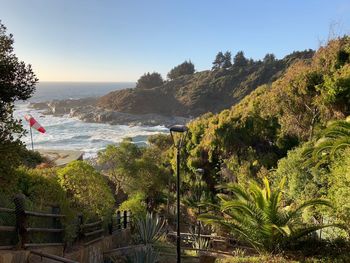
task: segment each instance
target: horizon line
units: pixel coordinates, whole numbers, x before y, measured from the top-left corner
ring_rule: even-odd
[[[81,80],[38,80],[37,84],[38,83],[43,82],[51,82],[72,83],[104,83],[136,83],[136,81],[99,81]]]

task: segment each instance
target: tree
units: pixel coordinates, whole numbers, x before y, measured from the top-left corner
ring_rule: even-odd
[[[16,120],[13,115],[14,107],[14,102],[20,100],[26,100],[31,97],[31,96],[35,90],[35,85],[38,80],[32,70],[31,65],[25,63],[17,58],[13,51],[14,40],[12,34],[6,34],[6,27],[0,22],[0,184],[5,174],[10,174],[10,170],[17,166],[20,158],[19,153],[24,148],[19,138],[25,133],[19,120]]]
[[[243,51],[239,51],[235,56],[233,62],[234,60],[234,66],[243,67],[247,65],[248,64],[248,60],[245,58],[244,53]]]
[[[231,61],[232,57],[231,56],[231,52],[227,51],[226,51],[224,55],[224,60],[222,66],[222,68],[226,69],[231,67],[232,65]]]
[[[67,193],[68,198],[71,198],[72,202],[77,210],[81,209],[88,216],[93,216],[97,215],[101,217],[110,215],[115,202],[113,196],[105,178],[90,165],[83,161],[73,161],[65,167],[58,170],[57,173],[59,183]]]
[[[216,224],[226,229],[240,238],[248,242],[259,252],[269,252],[276,253],[280,249],[287,245],[289,242],[305,236],[317,230],[334,225],[306,225],[301,223],[301,214],[306,208],[319,205],[330,206],[328,201],[320,199],[314,199],[307,201],[293,209],[285,207],[283,207],[282,195],[283,181],[275,190],[271,189],[268,180],[264,178],[264,186],[263,188],[252,181],[247,188],[234,184],[230,184],[222,189],[228,194],[219,194],[220,201],[220,205],[211,205],[215,210],[216,214],[207,213],[200,216],[200,220],[210,224]]]
[[[222,66],[225,60],[225,58],[224,54],[220,51],[221,52],[218,52],[214,61],[212,64],[213,64],[212,70],[213,68],[213,70],[222,68]]]
[[[164,81],[163,81],[162,77],[159,73],[155,72],[151,73],[147,72],[149,73],[146,73],[138,79],[137,83],[136,88],[145,89],[149,89],[160,86],[162,85]]]
[[[151,143],[150,147],[140,148],[131,142],[130,138],[122,141],[119,146],[110,145],[103,151],[99,153],[98,160],[99,164],[102,165],[102,169],[116,186],[117,193],[121,190],[130,197],[134,196],[138,193],[145,197],[145,201],[148,209],[150,211],[154,210],[157,202],[160,198],[165,187],[168,181],[169,176],[168,172],[163,165],[163,154],[167,151],[163,148],[160,148],[156,145]],[[163,147],[165,143],[160,143],[158,139],[159,147]]]
[[[172,80],[185,75],[190,75],[194,73],[195,72],[195,68],[193,63],[190,61],[186,61],[181,64],[175,67],[168,73],[167,77]]]
[[[269,54],[266,54],[263,60],[264,63],[269,64],[267,63],[271,63],[277,60],[276,59],[276,58],[274,54],[273,54],[267,53]]]
[[[142,151],[137,145],[133,144],[130,138],[125,138],[118,146],[114,145],[108,145],[105,150],[98,152],[98,162],[101,166],[103,171],[109,178],[113,182],[116,187],[116,194],[122,190],[127,191],[131,178],[137,173],[136,160],[142,156]]]

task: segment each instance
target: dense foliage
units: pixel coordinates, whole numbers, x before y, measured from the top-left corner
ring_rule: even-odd
[[[290,67],[270,84],[262,85],[245,97],[236,105],[217,114],[208,113],[199,117],[188,124],[189,130],[181,164],[182,178],[181,190],[182,196],[182,213],[188,222],[198,217],[198,202],[203,201],[209,202],[219,210],[208,219],[225,225],[231,216],[229,227],[236,238],[241,236],[259,251],[271,251],[282,250],[296,238],[329,224],[349,225],[348,189],[349,154],[349,126],[346,118],[350,113],[350,74],[348,70],[350,63],[350,38],[346,36],[331,41],[316,52],[311,59],[304,53],[295,52],[282,60]],[[236,54],[230,68],[215,68],[209,72],[201,72],[188,76],[180,77],[163,85],[162,89],[171,84],[183,87],[187,81],[206,74],[223,79],[240,70],[256,67],[276,68],[280,61],[272,54],[267,54],[262,62],[255,62],[245,58],[242,51]],[[169,137],[157,138],[158,145],[165,145],[162,151],[148,151],[153,160],[162,159],[156,163],[157,168],[153,168],[156,175],[159,168],[164,168],[164,163],[170,163],[175,171],[175,152],[168,143]],[[348,237],[349,229],[345,231],[333,227],[320,231],[319,236],[327,240]],[[163,194],[174,190],[173,180],[169,185],[162,184]],[[198,97],[191,96],[183,90],[183,98],[194,103]],[[196,172],[197,168],[204,168],[204,173],[198,183]],[[161,211],[162,203],[160,199],[152,209]],[[218,189],[218,185],[228,183],[230,189]],[[202,197],[196,197],[199,185],[202,190]],[[333,205],[336,213],[327,207],[330,201]],[[142,191],[144,201],[149,193]],[[266,183],[265,177],[269,178],[272,186]],[[130,201],[135,199],[135,195],[130,195]],[[172,196],[168,194],[168,200],[173,200]],[[139,189],[145,188],[141,182]],[[168,209],[168,217],[173,213]],[[216,102],[210,97],[211,103]]]
[[[154,136],[149,139],[150,145],[145,148],[140,148],[131,141],[131,139],[124,139],[118,146],[114,145],[110,145],[104,150],[99,153],[98,161],[102,168],[102,170],[110,179],[115,185],[117,194],[124,193],[135,198],[139,197],[140,195],[145,197],[145,201],[149,210],[152,211],[157,203],[159,203],[164,197],[164,191],[171,175],[164,165],[163,160],[165,159],[166,149],[171,142],[166,140],[162,134],[158,136]]]
[[[232,60],[231,56],[231,52],[227,51],[223,54],[220,50],[216,56],[215,59],[212,64],[213,64],[212,70],[223,69],[227,69],[231,67],[232,65],[231,59]]]
[[[149,73],[146,73],[138,79],[136,86],[136,88],[143,89],[149,89],[160,86],[163,84],[163,80],[160,74],[156,72],[151,73],[147,72]]]
[[[210,224],[217,224],[231,232],[234,236],[247,242],[260,252],[279,252],[293,241],[305,236],[315,231],[330,226],[324,225],[306,225],[301,222],[301,213],[310,206],[323,205],[330,206],[329,202],[319,199],[315,199],[309,200],[296,207],[290,206],[284,207],[282,202],[282,184],[275,189],[271,189],[268,179],[264,178],[264,187],[262,188],[254,182],[251,182],[248,188],[245,188],[236,184],[229,184],[224,187],[225,194],[218,195],[220,202],[218,206],[214,206],[214,212],[201,215],[200,219]]]
[[[103,108],[124,112],[138,114],[156,113],[164,115],[174,116],[197,116],[209,112],[218,112],[231,106],[239,102],[242,98],[261,85],[270,83],[279,78],[291,64],[297,60],[307,60],[313,55],[314,51],[309,50],[301,52],[295,52],[281,59],[261,61],[247,60],[242,52],[238,52],[232,63],[230,51],[225,53],[213,70],[202,71],[177,77],[158,86],[152,85],[153,89],[144,89],[140,88],[115,91],[104,96],[99,100],[98,104]]]
[[[182,76],[189,75],[193,74],[195,72],[195,68],[193,63],[190,61],[186,61],[181,64],[171,69],[167,75],[168,78],[172,80]]]
[[[9,183],[9,177],[13,173],[13,169],[21,163],[21,153],[25,151],[20,138],[24,133],[24,131],[19,120],[16,120],[13,115],[14,107],[14,102],[20,100],[25,100],[31,97],[35,89],[35,85],[38,80],[32,70],[31,65],[26,64],[22,61],[20,61],[14,53],[13,45],[14,41],[12,34],[7,34],[6,27],[0,22],[0,184],[4,184]]]
[[[86,215],[94,216],[96,215],[99,217],[108,216],[112,213],[114,204],[114,198],[107,183],[106,179],[91,166],[83,161],[73,161],[65,167],[57,171],[58,181],[62,188],[66,191],[67,195],[75,209],[82,212]]]
[[[101,98],[100,106],[110,109],[133,113],[158,113],[170,115],[199,116],[188,124],[189,129],[185,146],[181,153],[181,217],[184,223],[197,225],[199,217],[206,222],[221,225],[230,236],[247,242],[259,252],[281,252],[285,249],[315,241],[309,233],[327,226],[340,226],[344,229],[332,227],[319,232],[318,239],[324,241],[329,248],[329,242],[342,238],[342,242],[349,243],[350,226],[350,124],[350,38],[346,36],[329,41],[315,53],[311,50],[293,53],[280,60],[268,53],[261,62],[247,59],[241,50],[232,58],[230,51],[217,53],[212,70],[194,73],[194,65],[190,62],[185,62],[169,71],[169,81],[164,82],[159,73],[147,73],[140,78],[135,89],[116,91]],[[176,159],[171,137],[167,135],[149,136],[147,147],[138,147],[128,137],[117,145],[110,145],[99,153],[95,167],[81,161],[72,162],[64,168],[44,169],[33,168],[42,159],[36,153],[26,151],[18,139],[23,132],[20,123],[13,119],[13,103],[17,100],[29,98],[34,89],[36,79],[30,67],[19,61],[13,53],[13,40],[11,35],[6,35],[6,28],[0,24],[0,137],[0,186],[0,203],[7,207],[14,193],[23,193],[34,210],[45,210],[51,205],[59,205],[70,221],[82,212],[87,218],[98,217],[108,218],[115,209],[130,210],[138,217],[146,216],[146,211],[160,213],[166,216],[170,225],[175,214],[174,205]],[[296,242],[300,236],[305,238],[300,243]],[[198,168],[202,168],[204,172],[198,175]],[[199,208],[199,203],[209,204]],[[21,163],[27,166],[18,168]]]

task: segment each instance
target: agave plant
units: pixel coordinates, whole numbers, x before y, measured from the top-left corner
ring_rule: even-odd
[[[136,225],[136,229],[140,239],[141,243],[146,245],[151,244],[152,244],[158,240],[162,235],[163,225],[164,227],[165,222],[158,217],[150,213],[147,213],[145,217],[142,217],[137,220]]]
[[[154,263],[159,262],[159,253],[150,245],[146,245],[142,247],[141,248],[141,249],[136,250],[127,258],[127,262],[134,263]]]
[[[198,235],[198,233],[196,233],[195,229],[191,228],[190,227],[189,231],[191,235],[191,244],[193,248],[198,249],[207,249],[209,246],[209,239]]]
[[[237,184],[229,184],[224,189],[230,194],[219,194],[220,204],[218,205],[209,204],[214,208],[215,213],[202,214],[199,218],[206,223],[222,226],[237,237],[249,243],[259,252],[277,252],[291,241],[307,235],[317,230],[327,227],[337,225],[307,225],[302,223],[301,216],[301,212],[308,207],[322,205],[330,207],[330,203],[326,200],[318,199],[309,200],[293,209],[289,209],[293,206],[283,207],[282,196],[283,182],[273,191],[270,187],[269,181],[265,178],[263,179],[264,187],[261,187],[255,183],[251,183],[247,189]]]

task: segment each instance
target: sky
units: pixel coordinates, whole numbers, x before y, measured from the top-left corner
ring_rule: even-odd
[[[266,53],[274,53],[279,59],[295,50],[316,49],[331,36],[350,33],[350,1],[345,0],[191,0],[0,0],[0,20],[15,37],[15,53],[21,60],[31,64],[40,81],[135,81],[146,72],[160,72],[164,78],[170,69],[186,60],[191,60],[198,71],[210,68],[217,52],[229,50],[234,54],[242,49],[246,56],[255,59],[262,59]]]

